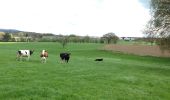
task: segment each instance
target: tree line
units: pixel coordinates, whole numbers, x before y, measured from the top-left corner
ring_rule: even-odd
[[[116,44],[119,39],[119,38],[115,33],[111,32],[105,34],[101,37],[93,37],[86,35],[88,36],[80,36],[72,34],[70,35],[56,35],[49,33],[39,34],[41,33],[27,32],[20,32],[16,33],[0,32],[0,41],[3,42],[36,42],[34,41],[39,42],[59,42],[65,44],[69,42],[78,43],[109,43],[107,44],[112,43]]]

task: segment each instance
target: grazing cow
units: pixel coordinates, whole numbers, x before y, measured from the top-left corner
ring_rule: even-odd
[[[33,54],[34,50],[18,50],[17,53],[17,60],[23,60],[23,57],[26,57],[28,62],[29,60],[31,55]]]
[[[69,59],[70,59],[70,55],[72,54],[68,53],[60,53],[60,57],[62,61],[64,61],[68,63]]]
[[[41,61],[42,63],[46,63],[46,59],[48,58],[48,52],[46,50],[42,50],[41,55],[40,53]]]
[[[94,60],[96,61],[103,61],[103,58],[98,58],[96,59]]]

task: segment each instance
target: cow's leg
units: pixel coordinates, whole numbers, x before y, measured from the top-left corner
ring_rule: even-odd
[[[29,61],[30,57],[29,55],[27,58],[27,61]]]
[[[64,63],[64,60],[61,59],[61,63]]]
[[[44,63],[44,60],[42,56],[41,59],[41,63]]]
[[[41,63],[43,63],[43,57],[41,57]]]
[[[65,62],[64,61],[64,58],[62,56],[61,58],[61,63]]]
[[[67,64],[69,60],[69,57],[67,57],[66,60]]]
[[[65,59],[65,62],[68,63],[68,61],[69,60]]]
[[[46,63],[46,57],[42,57],[41,59],[41,63]]]
[[[70,59],[67,59],[67,64],[69,60]]]
[[[23,59],[22,55],[19,56],[19,61],[22,61]]]
[[[16,59],[17,61],[21,60],[18,58],[20,58],[19,54],[17,54]]]
[[[46,63],[46,56],[44,59],[44,63]]]
[[[22,61],[26,60],[24,56],[21,56],[20,60]]]

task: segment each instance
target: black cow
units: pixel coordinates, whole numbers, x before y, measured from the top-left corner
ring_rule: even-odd
[[[70,55],[72,54],[68,53],[60,53],[60,57],[62,61],[64,61],[68,63],[69,59],[70,59]]]

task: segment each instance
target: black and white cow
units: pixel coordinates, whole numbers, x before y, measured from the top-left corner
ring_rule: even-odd
[[[26,57],[28,62],[29,60],[31,55],[33,54],[34,50],[18,50],[17,53],[17,60],[23,60],[23,57]]]
[[[62,61],[64,61],[68,63],[69,59],[70,59],[70,55],[72,54],[68,53],[60,53],[60,57]]]

